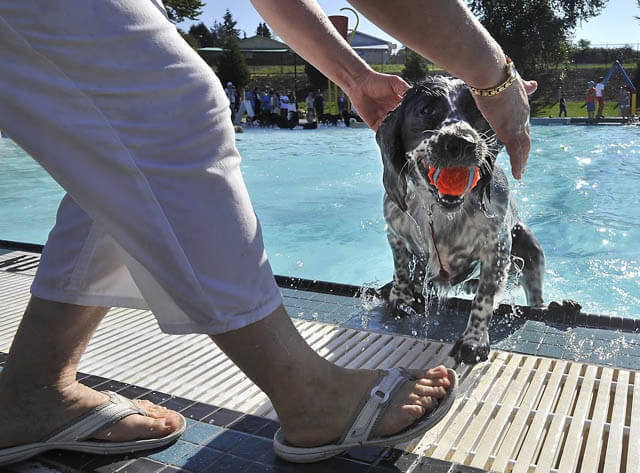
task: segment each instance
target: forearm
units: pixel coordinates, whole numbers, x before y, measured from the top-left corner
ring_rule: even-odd
[[[326,15],[313,0],[252,0],[253,5],[267,22],[279,36],[301,56],[320,70],[333,81],[346,91],[352,89],[360,77],[370,71],[369,67],[351,48],[335,29]]]
[[[501,48],[460,0],[349,0],[356,8],[382,29],[406,45],[452,74],[462,79],[468,84],[477,88],[488,88],[493,87],[505,80],[505,59]]]

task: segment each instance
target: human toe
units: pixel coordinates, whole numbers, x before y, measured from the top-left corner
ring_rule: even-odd
[[[134,403],[144,410],[146,415],[134,414],[126,417],[117,423],[95,434],[94,438],[100,440],[106,440],[117,442],[148,439],[161,438],[174,432],[180,428],[183,421],[181,416],[175,412],[147,401],[135,400]]]

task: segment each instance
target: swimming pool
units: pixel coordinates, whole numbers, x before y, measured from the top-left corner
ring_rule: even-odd
[[[526,174],[521,184],[511,181],[523,220],[533,229],[546,253],[545,296],[547,300],[571,298],[582,303],[584,312],[640,317],[640,126],[534,126],[532,151]],[[243,156],[243,172],[263,229],[266,247],[274,270],[278,274],[345,283],[375,285],[386,283],[392,277],[392,259],[386,240],[381,205],[383,191],[381,183],[382,166],[371,130],[339,127],[323,127],[316,130],[275,130],[249,129],[238,135],[237,144]],[[0,141],[0,239],[43,243],[55,217],[55,211],[62,192],[41,169],[9,139]],[[505,295],[506,302],[524,303],[524,296],[519,289]],[[505,167],[509,160],[502,152],[498,162]]]

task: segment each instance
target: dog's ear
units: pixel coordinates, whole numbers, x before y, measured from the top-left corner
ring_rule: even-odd
[[[407,185],[406,180],[402,172],[407,161],[401,137],[402,116],[403,116],[402,110],[403,106],[402,104],[387,115],[376,132],[376,140],[381,152],[383,167],[383,184],[386,192],[393,202],[403,211],[407,211],[407,206],[405,200],[407,192]]]

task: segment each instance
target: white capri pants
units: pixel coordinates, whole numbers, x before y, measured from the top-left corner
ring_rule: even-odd
[[[269,315],[283,302],[263,246],[261,231],[242,178],[228,102],[218,78],[191,48],[184,42],[159,3],[149,0],[0,0],[0,127],[38,161],[66,191],[31,290],[34,296],[54,301],[91,306],[115,306],[151,309],[164,332],[217,334],[243,327]]]

